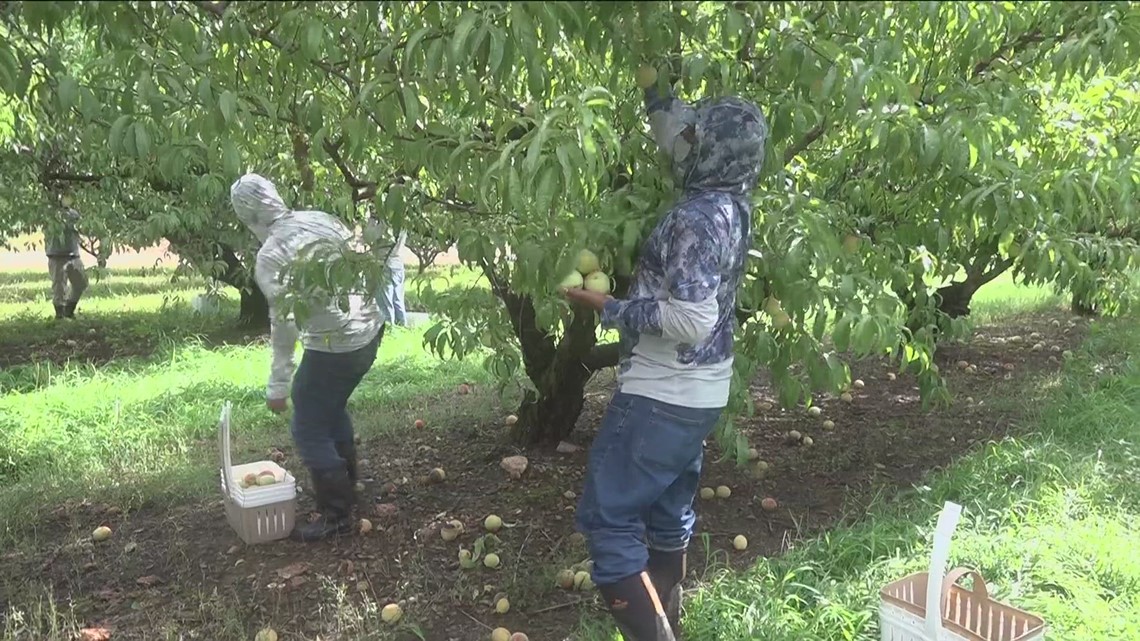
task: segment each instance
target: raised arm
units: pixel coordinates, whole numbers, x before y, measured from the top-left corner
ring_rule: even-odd
[[[680,141],[686,141],[691,145],[694,140],[697,115],[693,107],[676,96],[668,83],[658,83],[658,73],[651,67],[642,67],[638,72],[637,81],[643,90],[646,110],[651,132],[660,149],[675,160],[679,151],[688,152],[677,148]]]

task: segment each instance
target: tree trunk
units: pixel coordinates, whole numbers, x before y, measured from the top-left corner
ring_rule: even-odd
[[[970,303],[978,288],[968,280],[967,281],[957,282],[937,290],[938,310],[952,318],[957,318],[969,316],[971,312]]]
[[[552,357],[538,377],[531,376],[538,392],[529,391],[518,409],[518,421],[511,429],[510,438],[521,445],[555,444],[564,439],[572,432],[584,406],[585,387],[596,371],[616,364],[618,352],[616,344],[596,346],[595,313],[588,309],[575,308],[573,318],[567,325],[567,329]],[[531,353],[537,353],[536,346],[531,345]],[[528,350],[524,347],[524,361]]]
[[[554,362],[539,388],[538,393],[529,390],[517,411],[518,421],[511,429],[510,438],[521,445],[555,444],[565,439],[573,430],[584,406],[585,387],[592,374],[572,360]]]
[[[250,286],[239,288],[240,300],[239,323],[252,329],[265,329],[269,327],[269,307],[267,299],[258,287],[251,282]]]
[[[219,278],[219,280],[237,289],[240,297],[238,323],[251,329],[259,329],[263,330],[269,328],[269,304],[263,293],[254,281],[252,272],[246,270],[239,257],[233,249],[220,244],[215,251],[216,256],[226,263],[227,269]]]
[[[524,367],[536,390],[527,394],[517,411],[518,421],[511,429],[509,438],[521,445],[553,445],[566,438],[572,431],[584,405],[584,390],[593,373],[617,363],[618,351],[616,344],[596,346],[596,313],[580,307],[574,309],[561,339],[557,344],[538,325],[532,299],[512,291],[489,263],[483,263],[482,268],[490,283],[492,290],[507,308],[515,333],[520,342]]]
[[[1093,317],[1097,315],[1098,311],[1095,304],[1088,295],[1083,292],[1074,291],[1071,296],[1070,308],[1073,313],[1086,317]]]
[[[990,268],[988,257],[977,261],[968,268],[966,279],[942,288],[936,292],[939,300],[938,310],[952,318],[966,317],[970,315],[972,298],[981,287],[994,280],[1008,269],[1012,264],[1011,260],[1000,259]]]
[[[1012,264],[1011,260],[999,259],[990,266],[992,254],[978,258],[967,267],[965,280],[952,283],[933,292],[935,314],[925,310],[930,300],[919,292],[895,290],[897,294],[908,310],[907,328],[913,332],[917,332],[933,324],[937,333],[944,329],[940,318],[962,318],[970,315],[972,298],[981,287],[995,279],[1007,270]]]

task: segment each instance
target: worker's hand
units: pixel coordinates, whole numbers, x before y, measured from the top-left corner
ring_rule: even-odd
[[[280,414],[286,411],[288,407],[288,402],[287,398],[282,398],[278,399],[266,399],[266,405],[269,410],[276,414]]]
[[[573,303],[577,303],[599,312],[601,312],[605,304],[611,297],[605,294],[594,292],[580,288],[562,288],[562,294],[567,300]]]

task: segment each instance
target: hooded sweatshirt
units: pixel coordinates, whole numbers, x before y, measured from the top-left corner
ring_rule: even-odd
[[[267,392],[267,398],[276,399],[288,397],[294,369],[294,352],[299,332],[305,350],[339,353],[360,349],[376,338],[386,318],[374,300],[360,294],[350,295],[348,312],[340,310],[334,302],[313,311],[302,328],[298,328],[293,318],[278,318],[277,299],[283,288],[277,276],[295,261],[301,253],[319,243],[346,245],[352,240],[352,234],[344,224],[328,214],[317,211],[292,211],[286,206],[272,182],[256,174],[246,174],[231,186],[231,199],[236,215],[262,243],[256,259],[255,280],[269,302],[273,358]]]
[[[76,224],[80,216],[74,208],[67,208],[64,213],[62,227],[58,232],[49,234],[49,238],[45,244],[46,256],[54,258],[76,258],[80,256],[79,237],[76,228]]]
[[[674,180],[682,193],[677,203],[663,216],[642,247],[627,300],[607,300],[602,313],[603,325],[620,329],[619,391],[675,405],[693,408],[721,408],[727,405],[732,377],[736,293],[744,275],[747,254],[752,242],[750,196],[762,166],[768,134],[767,122],[758,108],[745,100],[729,97],[702,101],[692,106],[654,87],[646,90],[646,104],[653,136],[670,165]]]

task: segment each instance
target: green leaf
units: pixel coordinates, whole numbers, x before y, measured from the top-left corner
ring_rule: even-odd
[[[457,23],[451,43],[450,52],[450,58],[454,64],[458,64],[463,61],[470,59],[470,56],[466,55],[465,46],[468,38],[475,25],[476,20],[480,17],[480,12],[473,10],[465,10]]]
[[[64,112],[68,111],[77,104],[79,88],[77,81],[72,76],[64,76],[59,80],[58,93],[61,107]]]
[[[542,154],[542,147],[549,135],[549,129],[547,126],[547,121],[544,120],[532,138],[529,145],[523,168],[529,174],[535,171]]]
[[[207,106],[212,105],[214,101],[211,81],[209,76],[202,76],[197,83],[197,88],[198,98],[201,104]]]
[[[941,150],[941,137],[938,130],[928,125],[923,125],[923,149],[921,162],[923,166],[928,168],[934,165]]]
[[[432,29],[431,27],[423,27],[415,32],[410,36],[404,49],[403,61],[405,66],[414,66],[415,63],[413,59],[422,40]]]
[[[838,322],[832,332],[832,340],[837,350],[842,351],[847,351],[851,345],[851,338],[853,318],[845,314]]]
[[[128,115],[121,115],[115,120],[110,129],[107,140],[108,145],[112,151],[123,150],[123,142],[125,130],[132,120],[132,116]]]
[[[324,34],[324,29],[320,21],[312,20],[306,25],[303,48],[303,52],[306,58],[318,58]]]
[[[222,152],[223,170],[228,177],[235,177],[239,175],[241,171],[241,162],[240,153],[236,145],[232,140],[227,139],[222,142]]]
[[[408,85],[403,85],[401,89],[405,117],[408,127],[414,127],[421,116],[422,107],[415,89]]]
[[[838,76],[838,70],[837,66],[833,64],[829,68],[822,82],[820,93],[824,96],[830,96],[837,80]]]
[[[505,40],[506,36],[502,30],[498,29],[492,29],[490,34],[491,38],[490,55],[488,62],[488,71],[493,77],[497,74],[502,64],[504,57]]]
[[[577,149],[570,143],[564,143],[556,149],[556,155],[563,172],[564,189],[569,190],[573,182],[573,176],[574,168],[571,158],[571,154],[577,153]]]
[[[138,158],[145,159],[149,156],[151,142],[144,123],[134,123],[133,128],[135,150]]]
[[[540,215],[544,215],[549,212],[555,200],[556,191],[558,186],[558,168],[554,166],[547,166],[542,174],[537,188],[536,199],[536,213]]]
[[[226,123],[229,124],[235,121],[237,109],[237,97],[233,92],[227,89],[223,91],[219,99],[219,108]]]

